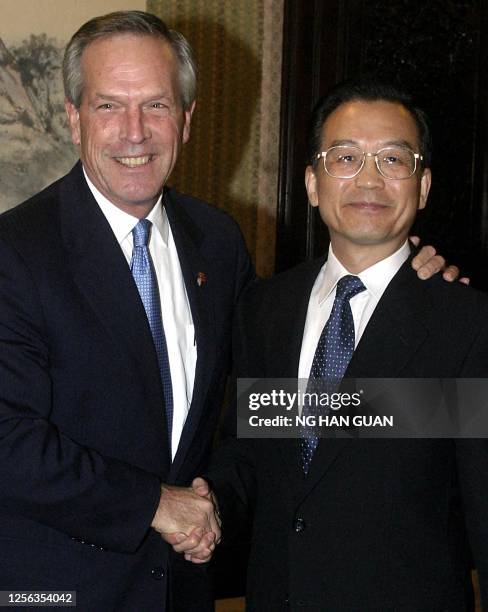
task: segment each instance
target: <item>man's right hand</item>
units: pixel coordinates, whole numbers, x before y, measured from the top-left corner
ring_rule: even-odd
[[[187,537],[193,536],[192,542],[201,533],[200,538],[207,534],[213,534],[213,541],[220,541],[220,523],[214,503],[211,495],[203,495],[196,492],[190,487],[186,488],[162,484],[160,501],[151,525],[162,537],[168,541],[168,537],[172,534],[183,534]]]
[[[204,563],[209,561],[215,549],[215,547],[220,541],[220,518],[218,514],[218,507],[216,499],[211,490],[208,484],[204,479],[199,477],[193,480],[191,490],[201,499],[205,499],[211,503],[213,511],[212,531],[206,531],[201,527],[197,527],[189,533],[183,532],[167,533],[161,534],[164,538],[173,548],[177,553],[184,553],[185,559],[194,563]]]

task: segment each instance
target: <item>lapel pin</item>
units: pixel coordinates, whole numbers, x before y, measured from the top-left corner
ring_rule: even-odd
[[[205,273],[203,272],[198,272],[197,279],[197,283],[199,287],[200,287],[207,282],[207,277]]]

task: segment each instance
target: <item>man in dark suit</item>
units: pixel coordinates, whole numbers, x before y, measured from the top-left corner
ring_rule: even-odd
[[[381,377],[385,378],[486,377],[488,373],[488,298],[460,284],[447,284],[437,277],[421,283],[410,267],[411,253],[406,239],[417,210],[426,204],[431,181],[429,132],[424,114],[404,94],[390,86],[360,81],[339,86],[315,108],[310,131],[310,161],[305,178],[309,199],[329,228],[331,243],[327,259],[307,263],[247,290],[241,303],[236,329],[237,372],[240,377],[259,378]],[[253,531],[248,580],[248,610],[381,611],[462,611],[471,605],[469,573],[471,552],[479,574],[483,599],[487,602],[488,574],[488,444],[486,440],[440,439],[320,439],[307,432],[298,440],[239,439],[222,445],[207,476],[220,504],[224,541],[252,509]]]
[[[113,13],[88,22],[74,35],[67,48],[64,65],[67,110],[73,141],[79,148],[81,160],[68,175],[0,218],[0,591],[76,591],[79,611],[214,610],[205,566],[191,566],[172,551],[165,538],[178,532],[190,535],[204,560],[220,535],[212,502],[195,494],[188,485],[206,466],[228,369],[232,313],[241,290],[254,275],[239,228],[228,216],[201,202],[163,187],[176,162],[181,145],[188,140],[195,93],[195,72],[190,50],[184,38],[147,13]]]

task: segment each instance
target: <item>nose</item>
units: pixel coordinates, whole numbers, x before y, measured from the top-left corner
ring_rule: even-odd
[[[371,189],[375,189],[384,187],[384,178],[380,173],[376,165],[374,155],[370,155],[366,154],[364,164],[361,170],[355,178],[357,186]]]
[[[128,108],[125,113],[121,129],[120,138],[134,144],[139,144],[151,137],[151,133],[142,109],[136,107],[134,108]]]

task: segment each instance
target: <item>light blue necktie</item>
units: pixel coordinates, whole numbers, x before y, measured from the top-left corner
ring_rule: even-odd
[[[170,448],[171,448],[171,440],[173,413],[173,398],[171,376],[167,347],[161,312],[160,298],[156,274],[154,268],[149,251],[148,246],[152,223],[146,219],[141,219],[133,229],[133,252],[131,264],[131,270],[147,315],[158,359],[164,395]]]
[[[337,284],[335,300],[330,316],[322,331],[313,360],[306,393],[335,392],[345,373],[354,351],[355,333],[353,317],[349,301],[352,297],[366,289],[358,276],[347,275],[340,279]],[[318,437],[309,430],[304,432],[300,445],[302,466],[304,473],[308,473],[313,456],[318,444]],[[310,406],[303,406],[303,414],[312,413]]]

